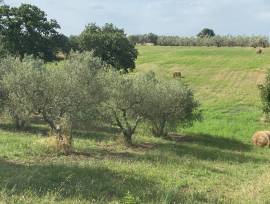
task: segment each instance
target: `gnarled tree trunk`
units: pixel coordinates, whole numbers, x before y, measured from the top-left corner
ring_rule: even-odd
[[[155,137],[166,137],[168,133],[167,134],[166,125],[166,121],[164,120],[162,121],[160,121],[156,123],[153,123],[152,132]]]

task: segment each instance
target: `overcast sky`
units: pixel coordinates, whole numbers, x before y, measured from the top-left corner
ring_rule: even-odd
[[[214,29],[217,34],[231,34],[236,35],[240,34],[247,35],[265,35],[269,36],[270,32],[270,0],[4,0],[7,5],[17,6],[23,3],[28,3],[36,5],[46,12],[49,18],[56,19],[61,26],[62,32],[67,35],[80,33],[88,23],[95,22],[99,25],[109,22],[114,24],[119,27],[125,29],[126,33],[131,34],[138,34],[152,32],[158,34],[190,36],[196,35],[202,28],[207,27]]]

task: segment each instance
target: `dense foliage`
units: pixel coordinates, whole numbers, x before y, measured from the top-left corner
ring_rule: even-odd
[[[102,28],[94,24],[89,24],[82,33],[78,36],[79,46],[79,50],[86,51],[93,51],[94,55],[100,58],[107,63],[118,69],[122,69],[126,70],[135,68],[135,61],[137,57],[137,51],[132,43],[127,39],[126,35],[122,29],[119,29],[111,24],[105,24]],[[76,38],[72,37],[72,45],[74,49],[78,46]]]
[[[114,125],[120,128],[127,144],[132,144],[132,137],[138,125],[141,121],[149,122],[152,127],[152,133],[156,136],[166,136],[168,130],[173,130],[181,125],[190,125],[193,121],[201,118],[201,115],[198,109],[199,105],[193,96],[192,91],[178,81],[172,80],[167,81],[157,78],[153,72],[137,75],[122,75],[116,72],[112,72],[111,74],[106,73],[107,81],[108,81],[106,94],[109,98],[102,104],[102,112],[107,120],[108,120]]]
[[[51,60],[55,59],[55,53],[60,50],[68,53],[69,48],[67,48],[67,41],[66,37],[56,31],[60,28],[58,23],[54,20],[48,20],[45,12],[41,10],[37,7],[29,4],[23,4],[18,7],[11,7],[6,5],[0,6],[0,34],[2,37],[2,41],[6,49],[13,55],[18,56],[22,59],[26,55],[32,55],[36,57],[39,57],[45,60]]]
[[[4,109],[7,110],[11,117],[13,118],[17,128],[24,128],[29,124],[30,120],[34,115],[42,117],[44,121],[48,124],[54,134],[58,136],[61,141],[65,135],[71,138],[72,121],[80,120],[84,117],[91,118],[91,112],[95,113],[96,106],[104,96],[102,89],[102,83],[97,74],[106,67],[101,60],[92,56],[92,53],[84,53],[80,54],[72,53],[68,59],[59,66],[47,68],[42,61],[30,57],[26,57],[20,60],[18,58],[8,57],[1,61],[0,67],[1,75],[1,89],[3,100]],[[70,130],[66,130],[65,127],[70,127]]]
[[[215,33],[212,29],[206,28],[205,27],[202,31],[197,34],[197,37],[203,38],[206,37],[214,37],[215,35]]]
[[[25,128],[29,123],[31,115],[35,112],[33,100],[36,96],[39,84],[43,82],[43,78],[40,77],[43,70],[42,71],[43,62],[35,60],[29,57],[25,58],[21,61],[12,57],[9,57],[2,60],[1,65],[1,69],[2,79],[1,84],[5,98],[6,109],[12,118],[13,118],[17,128]]]

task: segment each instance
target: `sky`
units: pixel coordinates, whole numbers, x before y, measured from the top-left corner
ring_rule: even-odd
[[[161,35],[169,35],[192,36],[196,35],[200,30],[206,27],[213,29],[216,34],[224,35],[228,34],[237,35],[262,35],[269,36],[270,32],[270,0],[4,0],[6,4],[13,6],[18,6],[22,3],[27,3],[35,5],[42,9],[48,14],[48,18],[56,19],[61,27],[61,32],[67,35],[75,35],[80,33],[88,23],[94,22],[98,25],[102,25],[106,23],[112,23],[118,27],[124,29],[127,34],[140,34],[152,32]]]

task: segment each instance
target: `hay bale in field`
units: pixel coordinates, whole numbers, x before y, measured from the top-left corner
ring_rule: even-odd
[[[256,50],[256,54],[262,54],[263,50],[260,48]]]
[[[262,147],[268,146],[269,148],[270,144],[270,131],[259,131],[255,133],[252,138],[252,143],[257,146]]]
[[[174,78],[178,77],[181,78],[182,77],[182,73],[180,72],[174,72],[173,75]]]

